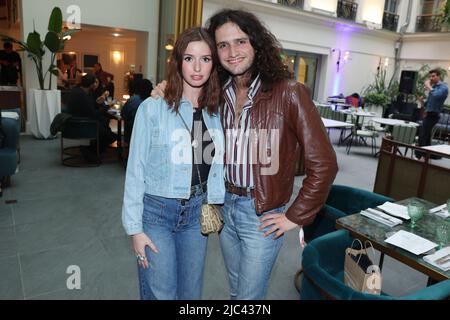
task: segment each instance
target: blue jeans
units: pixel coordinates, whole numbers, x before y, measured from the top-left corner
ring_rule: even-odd
[[[203,275],[207,244],[207,237],[201,234],[200,225],[200,216],[201,206],[206,198],[206,193],[195,196],[188,200],[171,199],[145,194],[144,201],[143,224],[144,232],[153,242],[159,253],[155,253],[147,246],[146,253],[149,263],[149,269],[144,269],[138,265],[140,295],[142,300],[188,300],[201,299],[203,283]]]
[[[265,238],[263,233],[271,227],[268,227],[260,231],[256,228],[262,223],[258,220],[264,215],[270,213],[283,213],[284,206],[259,215],[255,211],[254,199],[233,194],[227,192],[225,198],[225,203],[223,207],[224,227],[220,234],[220,243],[229,277],[231,299],[242,299],[260,300],[265,299],[271,272],[283,242],[283,236],[273,241],[274,233]]]

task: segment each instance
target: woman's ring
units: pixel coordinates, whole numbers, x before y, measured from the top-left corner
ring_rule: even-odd
[[[140,261],[145,261],[146,259],[146,257],[141,255],[137,255],[136,258]]]

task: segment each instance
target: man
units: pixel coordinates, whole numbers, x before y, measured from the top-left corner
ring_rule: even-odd
[[[0,85],[9,85],[16,86],[19,78],[19,74],[21,73],[21,59],[18,53],[13,50],[13,45],[9,42],[5,42],[3,46],[5,49],[0,51],[0,62],[1,66],[0,77]]]
[[[423,118],[422,125],[419,132],[419,146],[424,146],[431,145],[432,136],[431,135],[433,128],[439,120],[443,105],[448,95],[448,87],[441,79],[440,71],[437,69],[429,70],[428,76],[429,76],[428,80],[424,83],[425,90],[428,91],[428,97],[425,103],[425,117]],[[415,154],[418,159],[422,159],[423,153],[416,151]]]
[[[265,299],[271,271],[282,245],[284,233],[297,227],[310,224],[325,202],[331,186],[337,172],[336,155],[330,143],[320,117],[305,87],[291,79],[291,75],[281,61],[281,47],[276,39],[253,14],[244,11],[226,9],[215,14],[208,22],[208,30],[215,40],[221,65],[220,72],[225,103],[220,111],[226,138],[225,182],[227,191],[223,211],[225,225],[220,234],[220,242],[229,278],[231,299]],[[284,210],[292,195],[297,161],[301,153],[304,159],[306,175],[301,189],[291,208]],[[164,85],[159,85],[152,96],[161,95]]]
[[[117,135],[110,130],[109,123],[109,118],[107,113],[102,109],[96,107],[93,93],[98,85],[95,75],[89,74],[82,77],[80,86],[74,87],[71,91],[68,101],[68,113],[78,117],[85,117],[99,121],[99,142],[100,152],[105,151],[108,145],[112,144],[117,139]],[[100,159],[93,159],[93,155],[95,152],[95,146],[93,146],[87,150],[86,149],[82,150],[85,154],[87,160],[97,161]],[[89,154],[85,153],[89,151]]]
[[[96,63],[95,65],[94,63],[94,75],[98,77],[100,81],[100,85],[103,87],[106,87],[110,81],[114,80],[114,76],[110,73],[107,72],[102,69],[102,65],[100,63]]]
[[[311,223],[324,203],[337,171],[336,157],[320,118],[307,90],[304,86],[290,79],[291,75],[281,61],[281,45],[253,14],[243,11],[225,9],[209,19],[208,30],[215,40],[222,69],[221,78],[225,82],[224,89],[225,102],[222,112],[222,120],[227,139],[227,158],[225,174],[227,193],[223,210],[225,225],[220,235],[220,241],[229,277],[231,299],[265,299],[271,271],[281,247],[284,233],[296,227]],[[297,198],[289,209],[285,210],[293,191],[296,162],[301,151],[304,157],[306,176]]]

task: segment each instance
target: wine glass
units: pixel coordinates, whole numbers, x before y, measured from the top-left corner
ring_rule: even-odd
[[[439,249],[441,249],[446,246],[450,238],[450,227],[447,222],[444,221],[443,223],[437,226],[436,231],[436,237],[438,241]]]
[[[111,107],[113,104],[113,100],[111,96],[109,96],[106,98],[108,106]]]
[[[422,218],[424,216],[426,209],[422,204],[415,202],[408,204],[407,209],[409,217],[410,215],[411,221],[411,228],[415,228],[416,226],[416,222]]]

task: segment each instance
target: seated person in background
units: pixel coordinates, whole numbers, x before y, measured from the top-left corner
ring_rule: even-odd
[[[68,67],[61,58],[57,62],[57,69],[56,69],[58,73],[57,80],[57,88],[60,90],[66,90],[68,87],[68,75],[67,73]]]
[[[68,101],[68,113],[74,116],[85,117],[99,121],[99,141],[100,153],[106,150],[107,146],[117,140],[117,135],[112,132],[108,124],[109,122],[109,116],[105,111],[96,107],[96,103],[93,97],[93,93],[96,89],[97,83],[94,75],[88,74],[82,78],[80,86],[74,87],[71,92]],[[95,145],[91,145],[88,151],[95,154]]]
[[[109,106],[105,104],[105,102],[110,95],[110,92],[104,88],[100,85],[100,81],[98,77],[95,77],[95,85],[96,89],[95,90],[91,92],[91,94],[96,104],[96,108],[107,111]]]
[[[348,104],[354,107],[358,107],[361,106],[361,99],[358,93],[354,93],[351,95],[346,97],[346,104]]]
[[[133,125],[135,116],[139,106],[145,100],[149,97],[153,88],[151,81],[147,79],[137,80],[134,85],[134,94],[125,104],[122,109],[121,114],[125,122],[125,131],[124,136],[125,142],[129,143],[130,142]]]

